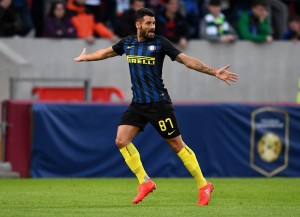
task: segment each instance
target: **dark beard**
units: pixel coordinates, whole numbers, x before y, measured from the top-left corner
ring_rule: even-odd
[[[143,38],[148,39],[152,39],[152,37],[149,37],[147,33],[147,32],[142,29],[140,29],[140,33]]]
[[[141,34],[143,38],[148,39],[147,33],[146,32],[142,32]]]

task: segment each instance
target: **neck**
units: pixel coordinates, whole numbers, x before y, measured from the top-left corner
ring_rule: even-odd
[[[220,14],[212,14],[214,18],[217,18],[219,15]]]
[[[139,31],[138,30],[137,35],[138,42],[142,42],[146,40],[146,38],[141,35]]]
[[[137,37],[138,41],[138,42],[142,42],[146,40],[144,37]]]

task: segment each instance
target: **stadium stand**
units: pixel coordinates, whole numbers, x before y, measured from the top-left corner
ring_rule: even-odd
[[[58,101],[84,101],[84,88],[76,87],[35,87],[32,91],[33,98],[40,101],[53,101],[51,100]],[[125,95],[123,91],[115,87],[93,87],[91,93],[92,93],[91,100],[94,102],[111,102],[113,98],[113,96],[116,96],[120,101],[124,101],[125,97]]]

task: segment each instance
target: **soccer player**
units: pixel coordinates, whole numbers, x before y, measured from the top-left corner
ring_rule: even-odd
[[[136,176],[139,182],[138,192],[137,196],[133,199],[133,203],[136,204],[143,200],[149,193],[156,189],[156,185],[147,174],[144,169],[140,158],[140,154],[132,142],[135,137],[139,132],[144,130],[145,125],[150,122],[153,126],[166,141],[183,162],[187,169],[195,179],[198,189],[199,194],[198,205],[203,206],[209,203],[211,193],[213,190],[213,185],[204,178],[195,155],[193,151],[186,145],[182,139],[170,97],[164,85],[162,78],[162,68],[165,55],[168,55],[171,59],[183,64],[188,68],[217,77],[229,84],[238,80],[238,76],[228,71],[229,65],[219,69],[218,70],[206,65],[202,62],[181,52],[170,42],[164,36],[155,35],[155,15],[150,9],[142,8],[136,12],[136,21],[137,35],[131,35],[121,40],[113,46],[87,54],[85,47],[81,54],[73,60],[76,61],[91,61],[102,60],[120,55],[126,54],[129,65],[132,85],[133,97],[132,102],[129,107],[123,114],[118,127],[116,139],[116,144],[124,158],[127,165]]]

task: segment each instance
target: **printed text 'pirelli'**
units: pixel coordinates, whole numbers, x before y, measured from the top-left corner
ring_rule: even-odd
[[[155,65],[155,57],[139,56],[132,55],[128,55],[127,58],[128,63],[142,64],[151,65]]]

